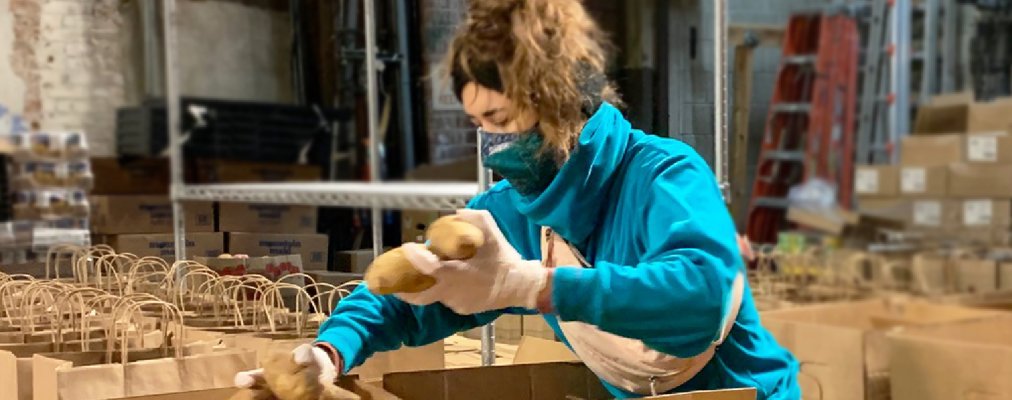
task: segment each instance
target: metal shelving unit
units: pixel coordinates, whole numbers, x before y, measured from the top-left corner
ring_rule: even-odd
[[[386,209],[452,210],[463,208],[469,200],[492,185],[491,174],[479,163],[479,181],[473,184],[419,183],[379,182],[378,130],[378,87],[375,73],[367,73],[367,107],[370,144],[369,161],[372,178],[370,182],[324,182],[255,184],[186,185],[183,178],[182,146],[186,139],[181,129],[180,93],[178,89],[177,42],[177,17],[176,0],[162,0],[162,23],[165,57],[164,75],[170,149],[171,181],[170,194],[173,206],[175,256],[177,260],[186,259],[184,201],[205,201],[292,204],[338,207],[372,208],[373,251],[378,257],[383,247],[381,210]],[[726,32],[727,27],[726,0],[716,0],[715,5],[715,64],[714,83],[716,99],[715,116],[715,171],[727,201],[728,195],[726,156],[727,131]],[[363,2],[367,71],[377,71],[377,49],[375,33],[375,5],[373,0]],[[483,328],[482,347],[482,361],[485,366],[495,364],[494,327],[490,324]]]

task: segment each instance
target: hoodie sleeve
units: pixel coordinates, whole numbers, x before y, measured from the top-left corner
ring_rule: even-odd
[[[392,351],[404,345],[411,347],[424,346],[444,339],[456,333],[488,324],[504,313],[523,313],[524,310],[512,310],[495,311],[473,315],[460,315],[439,303],[423,306],[415,306],[404,302],[393,295],[377,296],[370,292],[363,283],[338,303],[333,313],[320,327],[317,340],[331,344],[345,361],[343,374],[360,365],[377,352]],[[485,195],[479,195],[469,203],[468,208],[485,209]]]
[[[331,344],[340,354],[344,362],[343,374],[360,365],[377,352],[392,351],[404,345],[411,347],[424,346],[444,339],[458,332],[481,326],[493,321],[501,315],[500,311],[465,316],[457,314],[439,303],[426,306],[412,306],[391,295],[377,296],[368,291],[365,284],[361,284],[348,296],[341,300],[331,316],[324,322],[319,331],[317,340]]]
[[[711,170],[699,156],[694,154],[668,157],[651,165],[643,165],[644,172],[641,178],[625,183],[623,190],[634,190],[645,195],[632,206],[638,209],[630,213],[639,216],[633,242],[639,248],[640,260],[636,265],[619,265],[607,262],[596,262],[593,268],[561,267],[554,272],[552,300],[558,317],[565,321],[580,321],[594,325],[607,332],[640,340],[659,351],[685,358],[701,354],[717,338],[722,327],[733,280],[742,267],[736,241],[736,231]]]

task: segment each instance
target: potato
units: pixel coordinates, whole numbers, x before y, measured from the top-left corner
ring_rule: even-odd
[[[364,279],[370,291],[378,295],[401,293],[417,293],[428,289],[435,285],[436,279],[418,271],[407,259],[402,248],[399,247],[377,257],[367,269]],[[485,243],[484,233],[478,228],[454,216],[446,216],[438,219],[431,224],[426,233],[429,243],[427,248],[443,260],[464,260],[472,258]]]

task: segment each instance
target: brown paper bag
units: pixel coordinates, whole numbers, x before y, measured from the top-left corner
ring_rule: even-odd
[[[211,347],[208,343],[183,346],[178,345],[155,350],[133,350],[128,348],[126,339],[117,351],[112,351],[112,341],[105,352],[85,352],[73,354],[35,355],[33,359],[33,387],[36,400],[93,400],[139,396],[146,396],[198,390],[206,390],[231,387],[236,373],[255,368],[255,355],[252,351],[235,349],[210,351]],[[114,321],[134,315],[143,307],[160,303],[152,300],[122,305],[114,314]],[[178,309],[168,303],[161,303],[166,316],[173,321],[172,326],[183,327],[183,322]],[[113,324],[109,337],[122,339],[121,334]],[[183,337],[183,329],[177,329],[174,337]]]

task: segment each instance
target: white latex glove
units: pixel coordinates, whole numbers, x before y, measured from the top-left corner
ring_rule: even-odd
[[[491,215],[485,210],[461,210],[456,213],[460,218],[482,230],[486,238],[486,242],[472,259],[461,261],[441,261],[423,245],[412,243],[402,245],[406,258],[421,272],[436,278],[437,282],[434,286],[420,293],[395,295],[405,302],[416,305],[426,305],[440,302],[458,314],[467,315],[513,307],[536,308],[539,293],[543,290],[546,284],[548,271],[540,262],[523,260],[519,253],[507,242]]]
[[[308,343],[299,346],[292,351],[294,361],[298,364],[307,368],[303,369],[302,373],[315,375],[320,382],[332,383],[338,378],[338,371],[325,350]],[[255,399],[273,399],[274,397],[267,386],[263,369],[239,372],[234,379],[234,383],[237,388],[255,390]]]

